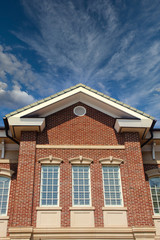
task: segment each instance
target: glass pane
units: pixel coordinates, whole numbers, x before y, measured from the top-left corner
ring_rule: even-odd
[[[0,177],[0,214],[2,215],[6,215],[7,211],[8,196],[9,194],[9,187],[10,179],[6,177]]]
[[[47,206],[45,205],[53,206],[58,204],[58,180],[59,166],[42,166],[41,183],[41,205],[44,206],[42,205]]]
[[[74,166],[72,167],[73,175],[72,173],[73,181],[73,189],[72,187],[73,193],[73,204],[76,205],[90,205],[90,195],[89,178],[89,167],[87,166]]]
[[[105,201],[105,205],[122,205],[121,189],[120,182],[119,167],[117,166],[104,166],[103,169],[103,177],[104,191]]]
[[[156,178],[152,178],[149,180],[151,189],[152,201],[153,201],[154,211],[156,214],[160,214],[160,178],[158,177],[154,177]]]

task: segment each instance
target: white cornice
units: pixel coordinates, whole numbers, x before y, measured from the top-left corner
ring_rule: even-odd
[[[67,103],[68,105],[70,101],[67,100],[70,99],[71,99],[71,103],[73,100],[74,102],[77,101],[77,102],[82,100],[82,102],[85,96],[85,102],[88,102],[88,99],[90,103],[97,101],[101,104],[105,104],[106,105],[106,111],[108,111],[107,109],[111,109],[110,113],[117,117],[119,116],[114,113],[112,113],[112,111],[114,112],[114,109],[118,111],[119,113],[122,112],[125,117],[125,113],[129,118],[129,116],[133,118],[148,119],[147,117],[128,108],[110,100],[91,91],[82,87],[78,87],[78,88],[71,90],[70,91],[65,93],[45,102],[43,102],[28,109],[14,115],[14,117],[22,117],[45,108],[56,103],[61,102],[61,106],[59,104],[59,108],[65,106],[65,102],[69,102]],[[7,118],[9,119],[13,118],[12,116],[10,117]],[[82,96],[83,94],[83,98]]]
[[[55,157],[51,155],[47,156],[49,157],[41,158],[37,161],[42,164],[48,164],[46,165],[50,164],[55,165],[60,165],[61,162],[62,164],[62,159],[60,158]]]
[[[112,156],[109,156],[109,157],[101,159],[98,161],[103,165],[119,165],[125,162],[124,161],[123,159],[116,158]]]
[[[73,165],[78,165],[76,164],[81,165],[89,165],[94,161],[92,159],[81,156],[77,156],[79,157],[72,158],[68,161]]]
[[[4,176],[11,177],[14,172],[14,171],[8,169],[2,168],[0,168],[0,176]]]
[[[153,120],[149,119],[138,119],[140,120],[136,119],[116,119],[115,125],[114,127],[117,132],[119,132],[121,129],[122,128],[126,129],[125,128],[129,129],[127,128],[132,128],[134,132],[134,128],[150,128],[152,124]]]

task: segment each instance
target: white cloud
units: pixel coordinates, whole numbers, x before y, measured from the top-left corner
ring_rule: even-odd
[[[35,101],[36,101],[33,96],[30,95],[26,92],[21,90],[19,85],[14,85],[12,90],[7,90],[7,84],[3,82],[0,82],[0,98],[1,106],[9,108],[11,108],[15,109],[32,103]]]
[[[43,0],[34,0],[30,1],[22,1],[22,4],[31,24],[37,30],[33,32],[26,32],[26,28],[18,32],[14,31],[15,35],[24,42],[28,44],[29,48],[36,52],[42,65],[43,72],[39,73],[35,72],[27,61],[24,60],[20,61],[16,56],[11,53],[11,49],[0,49],[0,77],[7,82],[7,73],[13,77],[13,83],[23,84],[29,92],[31,90],[42,96],[47,96],[58,90],[65,88],[80,82],[100,90],[107,93],[111,92],[115,94],[115,97],[135,107],[145,110],[159,118],[158,109],[159,95],[155,95],[155,91],[160,88],[159,82],[160,50],[160,45],[158,33],[160,29],[160,19],[159,15],[160,5],[159,1],[155,0],[151,5],[149,1],[141,1],[137,2],[138,12],[135,6],[131,7],[127,6],[128,2],[121,1],[91,0],[85,1],[63,0],[59,1]],[[149,102],[154,97],[154,108]],[[4,91],[4,86],[1,91]]]

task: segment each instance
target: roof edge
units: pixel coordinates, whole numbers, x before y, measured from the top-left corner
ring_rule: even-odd
[[[81,83],[80,83],[76,85],[59,92],[50,96],[33,103],[10,113],[4,116],[7,118],[10,117],[18,113],[22,112],[40,104],[50,100],[63,94],[73,90],[77,88],[82,87],[96,94],[101,96],[102,97],[106,98],[106,99],[118,104],[119,105],[129,109],[144,116],[153,120],[155,119],[155,118],[133,107],[132,107],[129,105],[117,100],[102,93],[85,85]]]

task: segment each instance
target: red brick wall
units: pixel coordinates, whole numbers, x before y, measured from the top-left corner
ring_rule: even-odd
[[[32,219],[32,205],[33,195],[34,177],[35,157],[36,137],[36,133],[34,132],[22,132],[22,134],[20,146],[18,163],[17,180],[16,193],[15,197],[14,212],[12,226],[29,226],[33,223],[31,221]]]
[[[128,209],[128,220],[129,226],[153,226],[150,202],[148,196],[148,191],[146,187],[143,165],[138,133],[127,133],[117,134],[113,128],[115,120],[112,118],[96,110],[82,104],[87,110],[87,114],[82,117],[76,117],[73,113],[73,109],[78,103],[46,118],[46,127],[43,132],[37,134],[37,144],[71,144],[80,145],[84,144],[97,145],[112,145],[125,144],[126,150],[99,150],[87,149],[83,150],[77,149],[37,149],[35,152],[36,137],[36,133],[28,132],[23,132],[20,148],[19,164],[18,169],[16,194],[14,212],[13,226],[36,226],[36,207],[39,206],[40,192],[40,184],[41,166],[38,162],[38,158],[46,157],[52,155],[63,159],[63,162],[60,166],[60,205],[62,208],[62,227],[70,227],[70,213],[69,209],[72,205],[72,184],[71,165],[69,159],[80,155],[93,159],[91,166],[91,186],[92,204],[95,208],[95,226],[99,227],[103,226],[103,217],[102,208],[104,204],[102,176],[102,168],[99,159],[111,156],[124,159],[125,163],[121,165],[121,170],[122,188],[124,204]]]

